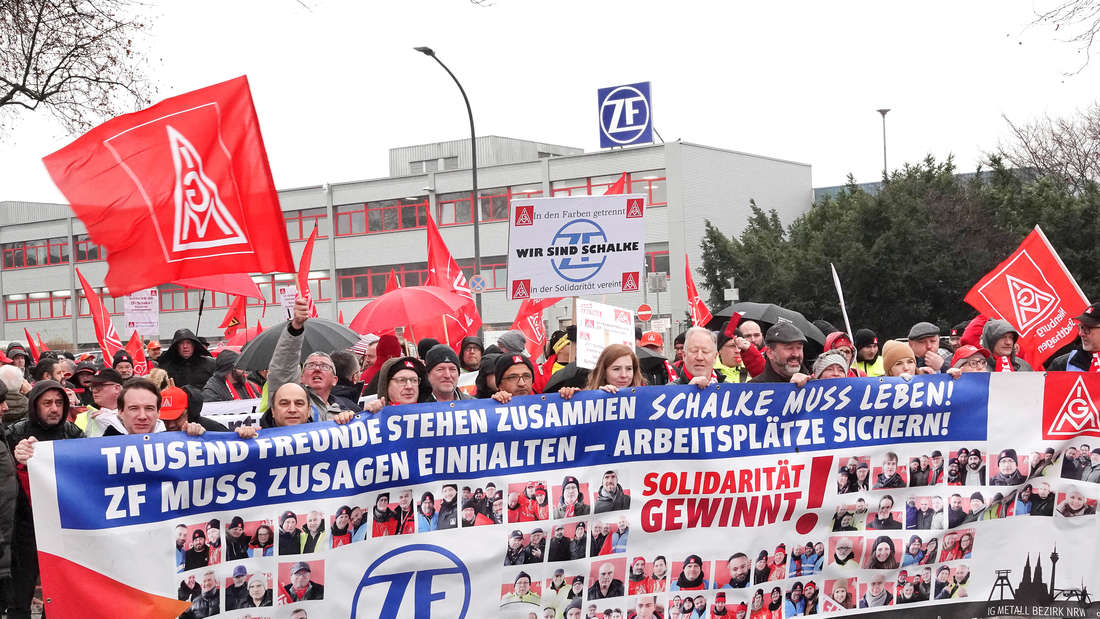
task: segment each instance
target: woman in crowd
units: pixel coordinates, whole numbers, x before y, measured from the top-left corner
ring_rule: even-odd
[[[834,602],[843,608],[848,609],[854,608],[854,596],[848,587],[848,581],[844,580],[838,580],[834,582],[831,596]]]
[[[372,364],[365,369],[361,376],[361,381],[367,384],[363,392],[368,395],[380,393],[378,389],[378,375],[383,365],[388,361],[401,356],[401,343],[394,334],[387,334],[380,337],[375,349],[375,358]]]
[[[920,565],[930,565],[937,562],[938,548],[938,538],[932,537],[926,544],[924,552],[924,557],[920,560]]]
[[[619,344],[613,344],[604,348],[596,362],[595,367],[589,374],[585,389],[590,390],[598,389],[610,393],[617,393],[619,389],[634,387],[645,386],[645,380],[641,371],[638,358],[630,348]],[[581,389],[576,387],[563,387],[558,393],[564,399],[569,399]]]
[[[754,584],[760,584],[768,581],[769,574],[770,576],[769,556],[766,550],[761,550],[754,565],[753,576],[753,580]]]
[[[893,540],[888,536],[878,536],[871,547],[872,551],[868,555],[865,561],[865,569],[897,569],[899,566],[895,553],[895,548]]]
[[[973,547],[973,534],[969,532],[965,532],[961,536],[958,543],[958,552],[959,558],[967,559],[971,558]]]
[[[255,531],[249,544],[248,554],[250,558],[273,556],[273,548],[274,532],[272,527],[267,524],[261,524]]]
[[[1014,515],[1019,516],[1029,515],[1031,506],[1030,500],[1033,489],[1032,484],[1025,484],[1017,493],[1014,508]]]
[[[883,346],[882,356],[885,375],[889,377],[901,377],[907,380],[917,373],[916,359],[912,350],[907,343],[889,339]]]
[[[667,559],[662,555],[658,555],[653,561],[652,565],[651,588],[650,593],[662,593],[666,591],[668,587],[667,578],[667,569],[668,571]]]
[[[836,331],[827,335],[824,348],[825,352],[835,351],[845,357],[847,361],[847,366],[845,369],[847,377],[862,377],[867,374],[854,366],[855,356],[855,348],[853,344],[846,333],[842,331]]]

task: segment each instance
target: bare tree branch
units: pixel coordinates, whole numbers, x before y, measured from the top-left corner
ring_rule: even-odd
[[[1010,144],[1000,146],[1001,156],[1015,167],[1034,176],[1050,176],[1060,179],[1076,190],[1080,190],[1088,184],[1100,181],[1100,103],[1094,103],[1087,109],[1070,118],[1052,118],[1048,116],[1026,123],[1017,123],[1004,116],[1013,138]]]
[[[1100,34],[1100,0],[1059,0],[1058,4],[1047,10],[1037,12],[1033,24],[1053,26],[1055,31],[1060,31],[1065,42],[1076,45],[1086,58],[1078,69],[1065,75],[1077,75],[1090,63],[1092,46]]]
[[[145,73],[145,59],[135,41],[142,38],[148,26],[135,15],[137,4],[131,0],[0,0],[0,134],[8,130],[16,117],[14,110],[48,109],[71,133],[83,132],[105,119],[147,105],[154,90]]]

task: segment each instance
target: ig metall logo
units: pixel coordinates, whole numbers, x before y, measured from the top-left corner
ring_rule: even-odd
[[[434,618],[465,619],[469,609],[471,594],[471,579],[467,567],[453,552],[439,546],[428,544],[412,544],[389,551],[373,562],[367,569],[359,584],[352,602],[351,619],[430,619]]]

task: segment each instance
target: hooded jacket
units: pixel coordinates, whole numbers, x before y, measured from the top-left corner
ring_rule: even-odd
[[[9,578],[11,558],[10,545],[13,539],[15,511],[19,493],[19,486],[14,465],[14,461],[4,441],[0,441],[0,579]],[[8,391],[6,386],[0,381],[0,398]],[[3,432],[3,422],[0,420],[0,432]]]
[[[463,358],[463,353],[468,345],[473,345],[480,349],[483,355],[484,353],[484,346],[482,338],[475,336],[467,336],[463,338],[459,347],[459,354],[460,362]],[[460,363],[460,372],[462,373],[479,371],[479,368],[468,368]]]
[[[1005,320],[993,319],[987,322],[983,328],[981,338],[982,347],[990,351],[991,355],[986,361],[989,371],[995,371],[997,360],[997,356],[991,353],[996,342],[1006,334],[1012,333],[1019,337],[1018,331]],[[1009,355],[1009,361],[1014,372],[1027,371],[1034,371],[1029,363],[1017,357],[1014,352]]]
[[[167,372],[170,378],[174,379],[176,386],[192,385],[202,389],[215,371],[216,363],[203,342],[189,329],[179,329],[175,333],[172,341],[168,348],[157,360],[158,366]],[[185,340],[190,340],[194,346],[194,352],[189,358],[185,359],[179,354],[179,344]]]
[[[258,384],[253,383],[247,378],[243,381],[239,381],[231,374],[240,353],[227,349],[221,351],[215,360],[215,369],[213,374],[206,382],[202,390],[202,399],[207,402],[226,401],[251,398],[246,383],[250,384],[255,396],[259,397],[262,387]],[[234,389],[230,390],[227,380],[231,381]]]

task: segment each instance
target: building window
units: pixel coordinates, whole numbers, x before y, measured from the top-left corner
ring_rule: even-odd
[[[106,259],[107,254],[106,249],[93,243],[88,234],[78,234],[73,237],[73,243],[75,258],[75,262],[86,262],[102,260]]]
[[[667,178],[664,170],[654,170],[650,171],[636,172],[630,174],[629,193],[634,193],[646,195],[646,207],[667,206]]]
[[[71,290],[51,292],[40,292],[25,294],[12,294],[4,297],[5,307],[5,320],[12,321],[38,320],[71,317]]]
[[[3,255],[3,269],[14,269],[38,266],[65,264],[69,262],[69,248],[70,240],[66,237],[57,237],[53,238],[9,243],[0,245]]]
[[[316,225],[318,228],[318,238],[326,238],[323,223],[326,218],[326,208],[322,207],[284,213],[288,239],[294,241],[307,240]]]
[[[409,162],[409,166],[410,174],[415,175],[419,175],[424,173],[424,161],[413,161]]]
[[[106,288],[98,288],[96,291],[106,310],[113,315],[121,315],[125,313],[124,297],[116,298],[109,295]],[[91,315],[86,296],[84,294],[82,289],[79,295],[79,316],[84,317],[92,316]]]
[[[443,160],[443,170],[453,170],[458,168],[458,156],[453,156],[451,157],[445,157]]]
[[[386,293],[386,283],[392,269],[396,277],[398,284],[402,286],[420,286],[426,284],[428,277],[427,262],[418,263],[339,269],[337,273],[339,299],[356,299],[373,298]]]
[[[486,290],[502,290],[506,289],[507,283],[507,256],[490,256],[481,258],[480,272],[487,282]],[[460,259],[456,261],[469,282],[474,273],[473,268],[473,259]]]
[[[425,160],[423,163],[425,172],[434,172],[439,170],[439,159],[432,159],[430,160]]]
[[[646,273],[657,273],[662,272],[666,274],[666,278],[670,279],[670,265],[669,252],[667,248],[667,243],[659,243],[646,245],[645,261]]]
[[[585,178],[579,178],[575,179],[571,179],[552,182],[551,197],[578,196],[582,196],[591,195],[589,191],[589,179]]]
[[[281,304],[281,299],[277,289],[289,285],[296,285],[296,275],[287,273],[275,274],[256,275],[251,278],[258,286],[265,298],[264,302],[251,297],[247,300],[250,307],[261,306],[265,304]],[[326,272],[310,272],[308,276],[311,296],[315,302],[330,301],[332,293],[328,293],[328,287],[327,282],[331,281]],[[227,299],[228,304],[232,299]]]

